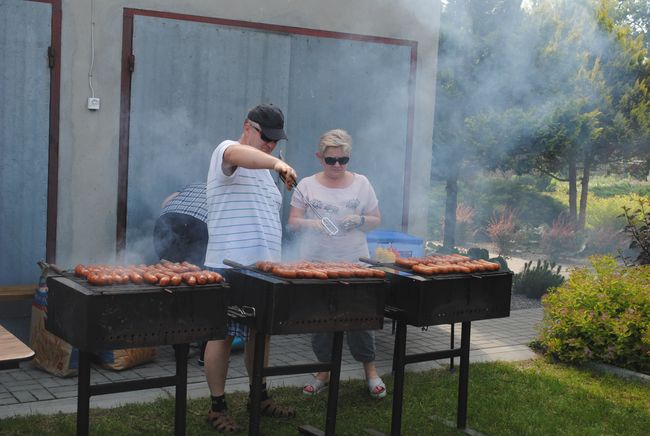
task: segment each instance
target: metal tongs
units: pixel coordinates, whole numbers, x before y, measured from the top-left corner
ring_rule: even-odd
[[[297,188],[297,184],[294,180],[291,187],[297,191],[310,208],[316,217],[320,219],[321,224],[330,236],[333,236],[339,233],[339,229],[333,221],[328,217],[323,217],[300,190]],[[280,173],[280,177],[283,182],[285,181],[284,177]]]

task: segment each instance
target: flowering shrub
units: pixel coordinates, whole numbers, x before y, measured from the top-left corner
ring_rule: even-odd
[[[600,361],[650,374],[650,266],[627,267],[619,265],[613,256],[596,257],[589,257],[592,268],[586,267],[573,269],[567,281],[561,286],[551,290],[542,299],[545,311],[539,345],[547,354],[565,362]]]
[[[472,207],[460,203],[457,207],[456,214],[456,244],[462,245],[473,238],[476,231],[474,227],[474,216],[475,212]]]
[[[496,245],[500,255],[507,256],[511,254],[513,248],[517,243],[516,220],[516,212],[510,208],[506,208],[500,213],[495,213],[487,225],[486,232],[492,241]]]
[[[563,255],[571,252],[575,252],[577,248],[577,235],[574,227],[566,215],[561,215],[555,219],[551,227],[544,229],[542,233],[541,245],[544,252],[549,255],[551,259],[558,259]]]

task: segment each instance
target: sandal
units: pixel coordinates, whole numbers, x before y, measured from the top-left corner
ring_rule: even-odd
[[[227,410],[219,411],[214,411],[210,409],[208,413],[208,420],[210,424],[213,428],[219,432],[224,433],[237,433],[241,431],[241,427],[237,424],[233,417],[229,414]]]
[[[294,407],[290,406],[282,405],[277,403],[270,397],[260,402],[260,414],[263,416],[277,418],[292,418],[296,416],[296,412]],[[247,404],[247,409],[250,411],[251,406],[249,398],[249,402]]]
[[[384,383],[380,377],[368,380],[368,386],[369,392],[371,397],[375,399],[381,399],[386,397],[387,393],[386,387]]]
[[[321,380],[316,377],[314,377],[312,382],[308,383],[303,387],[302,392],[304,396],[310,396],[308,397],[314,396],[321,392],[322,390],[326,389],[329,383],[326,381]]]

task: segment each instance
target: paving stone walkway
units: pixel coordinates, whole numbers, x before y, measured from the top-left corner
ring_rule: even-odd
[[[0,418],[37,413],[48,414],[60,412],[76,413],[77,377],[60,378],[34,368],[30,362],[25,362],[19,369],[0,371]],[[543,316],[541,307],[511,310],[511,317],[472,322],[470,362],[500,360],[513,361],[534,358],[535,354],[526,345],[537,336],[537,328]],[[118,372],[93,366],[91,373],[91,384],[149,378],[175,374],[175,365],[172,346],[158,347],[158,356],[156,361],[130,369]],[[271,337],[270,362],[272,366],[314,362],[309,335],[287,335]],[[450,325],[432,326],[425,330],[415,327],[409,327],[407,337],[407,354],[447,349],[450,345]],[[169,387],[91,397],[91,407],[109,408],[128,403],[150,401],[163,396],[174,396],[174,387]],[[391,368],[394,337],[391,330],[391,321],[386,319],[385,326],[376,334],[377,366],[380,374],[390,374]],[[191,348],[188,369],[188,398],[208,397],[209,393],[202,369],[197,362],[198,349]],[[243,362],[243,356],[240,352],[233,354],[227,384],[227,392],[248,391],[248,382]],[[341,380],[364,378],[361,363],[355,362],[344,344]],[[306,374],[298,375],[270,377],[270,386],[291,386],[300,387],[312,376]],[[449,359],[433,362],[425,362],[406,366],[408,371],[420,371],[448,365]],[[460,324],[456,324],[455,346],[460,347]]]

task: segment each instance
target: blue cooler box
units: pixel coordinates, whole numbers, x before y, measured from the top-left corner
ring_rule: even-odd
[[[388,249],[392,249],[398,252],[400,257],[422,257],[424,254],[423,240],[414,236],[395,231],[376,230],[368,233],[367,238],[369,253],[371,258],[377,258],[377,248]]]

